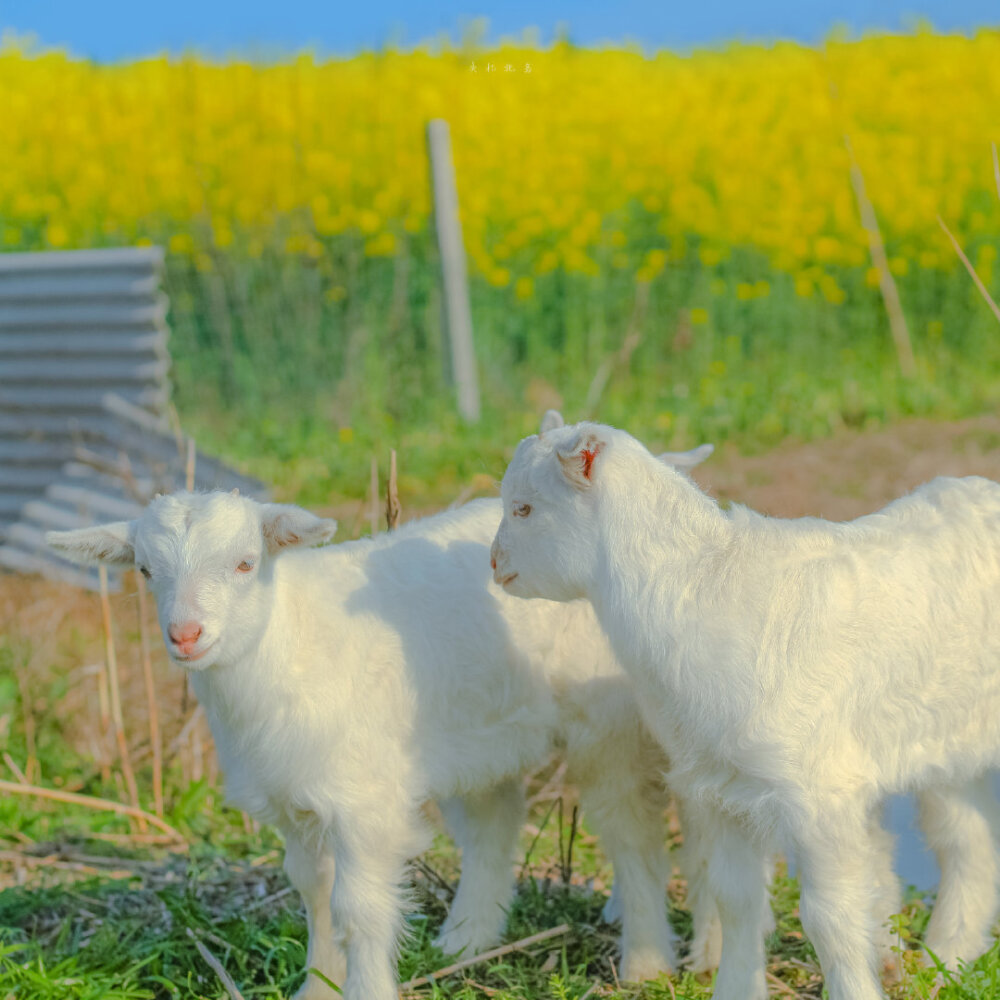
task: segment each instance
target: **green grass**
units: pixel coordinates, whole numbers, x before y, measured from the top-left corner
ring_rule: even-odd
[[[139,867],[131,877],[91,879],[36,889],[15,888],[0,892],[0,989],[20,1000],[103,998],[225,998],[225,989],[195,947],[195,937],[218,959],[246,997],[284,997],[300,986],[304,969],[306,934],[304,917],[280,870],[272,864],[254,866],[205,845],[194,846],[189,855]],[[617,929],[600,923],[605,896],[579,885],[523,878],[511,912],[507,940],[515,940],[563,923],[571,925],[569,933],[466,969],[419,990],[422,996],[454,1000],[491,995],[507,1000],[579,998],[598,983],[592,995],[616,998],[708,1000],[711,984],[687,973],[639,986],[616,983]],[[796,918],[797,889],[794,880],[779,875],[774,888],[777,929],[768,942],[774,995],[820,997],[817,962]],[[398,964],[401,980],[435,971],[450,963],[430,943],[446,911],[435,882],[417,873],[412,894],[417,908],[410,914]],[[1000,945],[958,975],[948,975],[937,997],[990,999],[1000,994]],[[915,967],[916,952],[906,951],[908,971],[904,986],[891,991],[896,998],[929,998],[934,985],[935,970]],[[926,923],[927,907],[922,899],[912,896],[899,922],[907,938]],[[691,931],[687,913],[671,900],[671,921],[683,937]],[[447,870],[455,861],[443,843],[424,862]],[[119,862],[121,868],[140,864],[133,859]]]
[[[174,854],[133,841],[113,845],[101,837],[130,833],[127,820],[86,809],[10,795],[0,803],[0,976],[0,998],[14,1000],[226,1000],[226,990],[196,947],[195,938],[221,963],[246,998],[288,996],[302,983],[307,931],[303,911],[280,866],[281,844],[273,830],[246,828],[242,815],[223,806],[219,790],[204,780],[183,782],[174,768],[168,783],[166,818],[187,836],[188,851]],[[584,819],[572,836],[570,795],[536,804],[522,837],[519,886],[505,939],[511,942],[566,922],[570,932],[458,972],[418,991],[419,996],[449,1000],[495,997],[505,1000],[578,1000],[586,994],[618,1000],[708,1000],[711,983],[687,973],[638,986],[617,982],[617,928],[602,924],[600,916],[610,881],[610,869]],[[34,664],[36,690],[33,739],[45,785],[72,778],[82,792],[116,797],[116,782],[102,782],[98,767],[53,724],[66,714],[66,682],[39,670],[39,661],[0,637],[0,692],[5,696],[2,717],[6,753],[24,763],[29,750],[21,720],[26,716],[12,671]],[[445,915],[460,863],[450,842],[442,834],[412,872],[412,906],[399,958],[400,981],[439,970],[451,961],[430,944]],[[935,970],[918,967],[915,947],[928,922],[928,899],[912,893],[897,924],[908,972],[903,986],[890,992],[894,1000],[992,998],[1000,995],[1000,944],[934,993]],[[797,883],[780,871],[772,889],[777,928],[767,942],[774,995],[820,998],[820,975],[813,950],[803,936],[797,913]],[[690,940],[690,918],[683,904],[683,884],[674,880],[668,898],[671,921],[682,941]],[[148,766],[138,769],[144,805],[150,806]],[[27,885],[14,885],[17,870],[27,873]],[[535,777],[538,788],[551,776],[548,770]]]

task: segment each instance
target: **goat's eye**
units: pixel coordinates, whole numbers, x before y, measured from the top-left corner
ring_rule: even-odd
[[[519,504],[514,504],[512,512],[514,516],[521,517],[527,517],[532,511],[531,505],[524,503]]]
[[[148,580],[151,579],[151,574],[148,568],[144,566],[139,566],[140,572],[144,578]]]
[[[236,568],[237,572],[242,573],[248,573],[253,569],[254,565],[253,560],[243,560]]]

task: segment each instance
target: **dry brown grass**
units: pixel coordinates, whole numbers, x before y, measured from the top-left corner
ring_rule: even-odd
[[[100,597],[69,585],[24,576],[0,574],[0,629],[14,650],[20,704],[5,710],[19,712],[28,738],[28,759],[14,762],[28,782],[59,785],[69,792],[83,786],[85,776],[45,775],[32,747],[34,735],[47,716],[57,715],[63,736],[77,755],[93,761],[95,770],[108,769],[120,777],[121,771],[113,728],[102,705],[106,656]],[[128,575],[121,593],[110,595],[109,606],[112,638],[117,660],[121,706],[130,755],[137,770],[151,763],[150,709],[143,672],[143,652],[140,640],[138,591],[133,577]],[[150,654],[160,726],[167,751],[166,767],[178,767],[185,776],[196,777],[217,772],[210,734],[192,705],[182,712],[183,673],[169,663],[160,643],[154,643]],[[65,678],[66,692],[57,706],[48,702],[56,678]],[[160,634],[153,609],[147,607],[147,627],[154,636]],[[5,763],[10,779],[22,781],[16,770]]]

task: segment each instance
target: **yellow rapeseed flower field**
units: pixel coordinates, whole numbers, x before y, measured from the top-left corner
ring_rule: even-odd
[[[989,143],[1000,139],[1000,31],[982,31],[973,38],[926,33],[829,42],[818,50],[796,44],[736,45],[686,56],[613,49],[503,47],[488,51],[391,51],[320,61],[307,54],[276,64],[161,57],[119,65],[99,65],[58,52],[32,53],[9,40],[0,51],[0,129],[4,153],[0,181],[0,248],[73,247],[127,241],[163,240],[175,253],[196,255],[207,246],[258,256],[265,245],[319,257],[326,237],[356,233],[370,256],[392,256],[403,239],[429,226],[430,200],[424,131],[427,120],[441,115],[451,123],[466,245],[475,270],[497,287],[511,285],[518,300],[530,299],[538,277],[557,269],[591,275],[606,267],[650,280],[696,243],[702,262],[711,268],[738,247],[757,248],[777,270],[793,274],[799,295],[842,296],[828,270],[869,265],[842,137],[849,135],[889,246],[893,270],[955,266],[934,219],[939,212],[963,238],[1000,230]],[[746,300],[767,294],[766,281],[737,291]]]

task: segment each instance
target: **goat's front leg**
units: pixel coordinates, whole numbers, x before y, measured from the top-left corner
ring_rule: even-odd
[[[461,878],[447,918],[435,943],[447,954],[465,953],[466,957],[497,943],[501,937],[514,888],[513,857],[525,807],[522,785],[519,777],[502,782],[485,792],[443,801],[440,805],[449,831],[461,851]]]
[[[299,891],[305,904],[308,928],[307,969],[316,969],[338,986],[344,983],[346,976],[346,958],[335,937],[331,919],[331,899],[334,882],[334,858],[332,853],[323,847],[312,848],[289,827],[283,830],[286,844],[284,867],[294,887]],[[307,978],[293,1000],[329,1000],[334,993],[325,982],[307,971]]]
[[[879,908],[874,897],[880,883],[880,850],[870,842],[868,820],[862,809],[838,808],[824,801],[816,821],[792,833],[800,870],[801,901],[800,910],[802,924],[818,955],[830,1000],[882,1000],[883,995],[877,972],[877,921],[873,916]]]
[[[699,851],[704,859],[704,889],[717,904],[722,936],[722,947],[713,1000],[767,1000],[764,937],[768,922],[768,883],[769,867],[764,846],[751,836],[740,821],[716,807],[700,806],[699,821],[690,832],[700,836]],[[692,814],[689,801],[687,815],[689,822]]]
[[[337,874],[332,893],[331,912],[335,933],[347,956],[347,975],[342,987],[345,1000],[398,1000],[396,949],[403,908],[401,883],[407,861],[417,846],[412,830],[392,823],[384,815],[365,822],[346,823],[337,833],[334,849]]]

